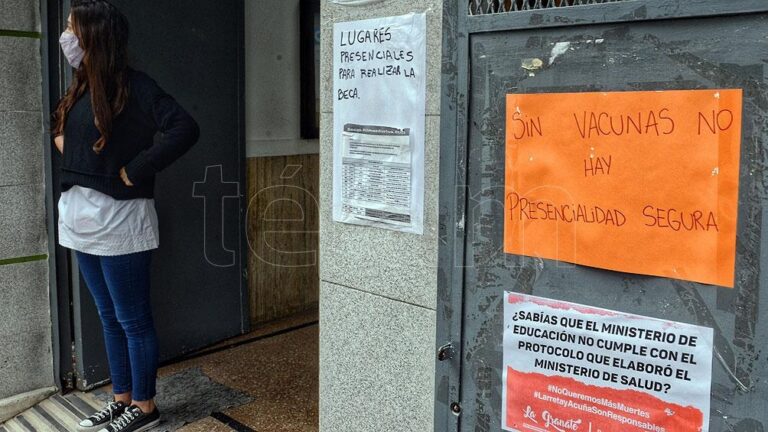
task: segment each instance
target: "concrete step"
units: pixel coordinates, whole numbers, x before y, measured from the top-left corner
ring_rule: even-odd
[[[63,396],[55,395],[47,399],[30,409],[18,415],[0,426],[0,432],[70,432],[75,431],[78,422],[102,407],[103,403],[90,394],[78,392],[74,392]]]

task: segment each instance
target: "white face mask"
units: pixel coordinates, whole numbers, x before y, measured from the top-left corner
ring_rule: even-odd
[[[80,47],[78,37],[73,33],[65,30],[62,34],[59,40],[62,50],[70,65],[75,68],[79,67],[85,53],[83,49]]]

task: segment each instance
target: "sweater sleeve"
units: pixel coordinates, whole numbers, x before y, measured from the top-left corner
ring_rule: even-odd
[[[130,181],[137,184],[161,171],[183,155],[197,142],[200,133],[198,124],[181,105],[177,103],[175,99],[160,88],[155,81],[143,74],[141,81],[130,91],[136,91],[136,95],[143,110],[154,123],[161,136],[158,142],[142,151],[125,166],[126,173]]]

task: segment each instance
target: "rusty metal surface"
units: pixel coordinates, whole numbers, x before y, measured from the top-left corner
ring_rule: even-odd
[[[762,350],[768,340],[768,328],[760,315],[768,311],[768,273],[762,272],[762,264],[768,264],[768,249],[762,235],[767,224],[768,100],[765,65],[768,60],[768,13],[714,18],[632,23],[484,33],[467,37],[470,51],[467,166],[466,238],[461,345],[461,417],[459,429],[463,432],[499,431],[501,415],[502,293],[507,290],[710,327],[715,331],[710,432],[763,432],[768,424],[768,354]],[[736,285],[733,290],[695,283],[621,273],[502,253],[503,226],[505,94],[516,93],[684,89],[737,88],[744,89],[744,116],[739,198]],[[549,64],[555,43],[568,43],[568,49]],[[524,67],[530,59],[541,59],[539,67]]]

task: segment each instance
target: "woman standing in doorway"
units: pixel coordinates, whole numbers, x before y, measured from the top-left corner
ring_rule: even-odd
[[[199,139],[199,129],[192,117],[150,77],[129,67],[127,60],[128,24],[126,17],[107,0],[73,0],[66,31],[60,36],[62,51],[75,71],[73,81],[55,111],[52,126],[55,145],[63,155],[58,227],[60,244],[75,251],[81,273],[96,303],[103,327],[114,397],[105,407],[80,423],[78,428],[83,431],[118,432],[139,432],[159,425],[160,414],[154,402],[158,361],[158,344],[150,306],[150,263],[152,250],[159,246],[158,225],[153,198],[155,175],[181,156]],[[162,140],[153,145],[156,132],[162,132]]]

